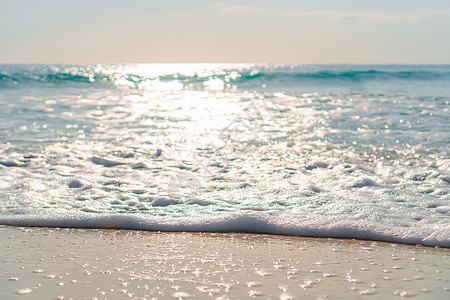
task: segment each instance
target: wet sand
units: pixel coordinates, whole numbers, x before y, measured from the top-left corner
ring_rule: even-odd
[[[171,299],[240,299],[252,297],[263,299],[390,299],[405,297],[417,299],[448,299],[450,295],[450,249],[423,247],[365,241],[307,238],[251,234],[175,233],[117,230],[30,228],[0,226],[0,299],[127,299]]]

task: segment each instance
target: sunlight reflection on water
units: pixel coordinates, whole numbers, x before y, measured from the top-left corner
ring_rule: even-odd
[[[296,66],[196,64],[162,64],[156,65],[29,66],[6,66],[2,74],[0,133],[0,181],[1,193],[0,220],[26,220],[36,215],[39,224],[58,223],[61,227],[80,219],[93,225],[120,212],[120,222],[135,229],[173,228],[183,230],[228,228],[275,233],[365,237],[444,245],[448,241],[448,143],[449,139],[448,96],[418,95],[414,92],[401,94],[386,92],[409,77],[411,87],[418,79],[438,86],[446,79],[445,66],[431,71],[437,80],[423,79],[422,66],[405,71],[401,67],[357,66]],[[383,85],[384,90],[374,94],[371,89]],[[359,91],[347,91],[350,86],[357,86]]]

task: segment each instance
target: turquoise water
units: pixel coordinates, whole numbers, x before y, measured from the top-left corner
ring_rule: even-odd
[[[262,232],[295,235],[360,238],[448,247],[450,243],[449,210],[449,136],[450,65],[303,65],[151,64],[143,65],[0,65],[0,224],[75,227],[104,227],[161,230]]]

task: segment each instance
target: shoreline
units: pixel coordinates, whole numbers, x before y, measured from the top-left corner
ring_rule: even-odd
[[[160,232],[105,229],[81,229],[1,226],[1,236],[0,297],[9,299],[40,298],[50,299],[91,298],[132,298],[136,299],[157,298],[165,299],[169,298],[184,299],[189,298],[230,299],[251,297],[289,299],[325,299],[360,298],[404,297],[446,299],[450,294],[450,268],[449,259],[450,249],[413,246],[372,241],[299,237],[263,234]]]
[[[19,228],[53,229],[58,229],[62,230],[66,229],[71,230],[94,230],[103,231],[101,230],[110,231],[117,231],[144,232],[162,234],[166,233],[167,234],[220,234],[226,235],[228,234],[247,235],[268,236],[275,237],[298,238],[311,239],[347,241],[360,242],[372,242],[388,244],[396,244],[406,246],[431,248],[440,249],[446,249],[450,250],[450,247],[442,246],[434,246],[420,243],[416,244],[382,240],[376,239],[369,239],[353,237],[343,237],[321,236],[296,235],[277,233],[265,233],[246,231],[194,231],[172,230],[162,231],[164,230],[152,230],[115,227],[114,226],[108,227],[93,227],[85,226],[87,227],[70,226],[64,227],[58,226],[32,225],[34,226],[24,225],[8,225],[0,224],[0,229],[4,227]]]

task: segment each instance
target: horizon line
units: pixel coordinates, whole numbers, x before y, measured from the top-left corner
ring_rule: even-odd
[[[242,64],[265,65],[450,65],[450,62],[399,62],[401,63],[393,62],[325,62],[299,63],[291,62],[293,63],[269,62],[222,62],[217,62],[0,62],[0,65],[109,65],[130,64],[143,65],[147,64],[151,65],[152,64],[181,64],[192,65],[199,64],[197,65],[205,64],[203,65],[212,64],[222,64],[235,65]]]

